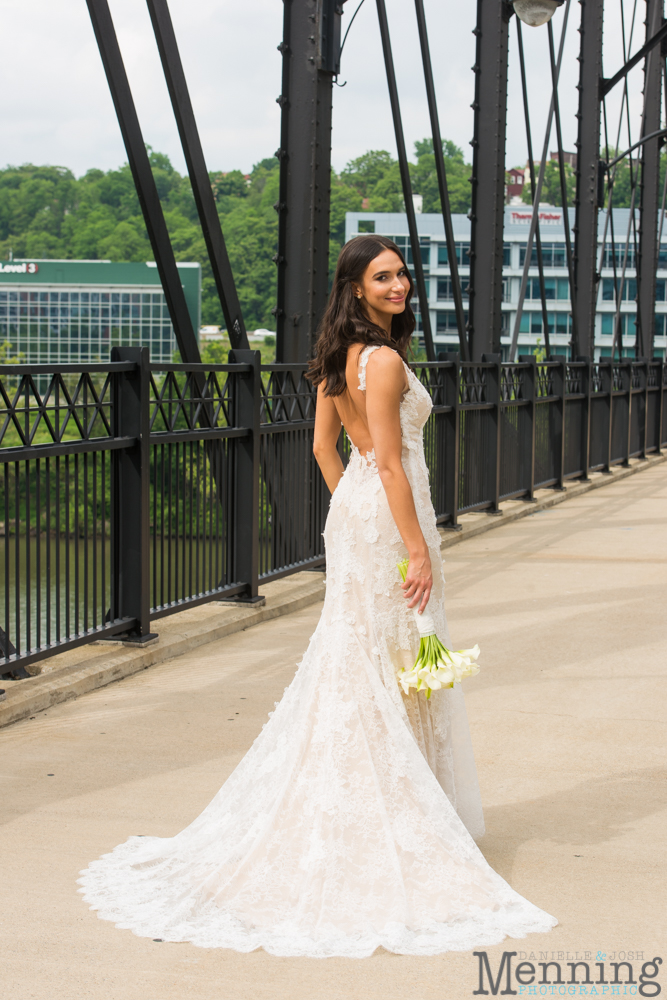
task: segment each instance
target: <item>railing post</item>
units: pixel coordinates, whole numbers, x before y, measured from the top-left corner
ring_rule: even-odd
[[[560,355],[552,355],[549,360],[557,363],[557,367],[553,371],[553,385],[554,393],[558,398],[557,420],[553,424],[555,435],[556,475],[557,483],[555,490],[565,490],[565,433],[567,381],[567,357]]]
[[[642,378],[644,381],[642,387],[644,391],[644,426],[642,432],[643,437],[640,458],[646,458],[646,450],[648,446],[648,391],[649,369],[649,362],[648,358],[639,358],[641,365]]]
[[[580,369],[581,391],[584,395],[584,413],[582,421],[580,449],[581,465],[582,471],[581,482],[590,482],[590,438],[591,416],[592,365],[590,356],[578,356],[576,360],[585,363],[585,367]]]
[[[495,425],[495,446],[493,454],[493,464],[490,471],[490,476],[493,492],[493,506],[487,513],[498,515],[502,514],[499,504],[500,484],[500,465],[501,405],[501,354],[482,354],[482,363],[492,363],[494,367],[486,370],[487,384],[487,401],[494,404],[492,412]]]
[[[136,366],[134,370],[116,374],[113,411],[114,437],[134,437],[135,445],[115,452],[115,570],[113,582],[114,592],[115,618],[135,618],[135,626],[118,638],[132,644],[144,644],[158,638],[150,629],[151,592],[150,585],[150,468],[149,401],[150,384],[149,349],[145,347],[114,347],[111,351],[111,362],[133,362]]]
[[[522,499],[531,502],[535,501],[534,491],[535,475],[535,456],[536,422],[537,378],[537,360],[534,354],[519,356],[519,361],[530,365],[525,372],[526,397],[529,398],[530,428],[530,466],[528,495]]]
[[[438,360],[451,362],[451,366],[445,369],[445,404],[452,408],[446,418],[445,427],[445,453],[447,457],[446,465],[442,473],[445,478],[445,509],[451,513],[451,521],[444,526],[447,530],[462,531],[462,526],[458,524],[459,488],[460,407],[459,383],[460,379],[460,356],[458,352],[441,352]]]
[[[233,582],[246,584],[246,592],[230,600],[261,605],[266,599],[258,595],[259,551],[259,478],[260,444],[261,356],[259,351],[247,350],[232,350],[229,354],[229,363],[250,365],[250,372],[235,374],[235,426],[249,429],[250,434],[246,437],[238,439],[235,445],[235,461],[232,466],[234,478],[234,495],[231,536],[233,551]]]
[[[663,443],[667,443],[667,441],[663,441],[664,400],[666,387],[665,382],[665,377],[667,373],[667,366],[661,358],[658,363],[658,386],[659,394],[658,398],[657,415],[658,424],[657,433],[657,454],[661,454]]]
[[[632,361],[628,358],[625,362],[621,360],[621,370],[624,389],[627,393],[628,400],[627,411],[627,420],[626,451],[623,465],[629,466],[631,446],[632,408],[632,384],[633,376]]]
[[[647,455],[648,427],[649,391],[649,363],[648,358],[640,358],[643,382],[644,408],[643,435],[643,439],[640,458],[646,459]]]
[[[613,356],[609,361],[608,365],[605,363],[601,369],[601,373],[603,381],[603,386],[608,387],[608,428],[607,461],[605,471],[610,474],[611,472],[613,441],[612,435],[613,423],[614,397],[615,374]]]

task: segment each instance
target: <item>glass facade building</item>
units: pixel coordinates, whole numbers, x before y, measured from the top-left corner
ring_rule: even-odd
[[[620,311],[623,356],[633,357],[635,352],[636,280],[634,245],[630,245],[626,256],[624,243],[613,248],[607,235],[606,246],[601,246],[605,235],[605,213],[599,213],[599,252],[602,265],[595,326],[595,358],[610,356],[616,310],[614,276],[620,277],[625,261],[625,280],[621,296]],[[425,271],[432,331],[437,350],[458,351],[458,339],[447,249],[442,218],[439,214],[418,214],[417,218],[421,255]],[[549,334],[552,353],[568,354],[572,319],[562,209],[544,205],[539,209]],[[516,317],[532,208],[512,205],[505,208],[503,262],[503,291],[501,341],[504,360],[508,357]],[[519,353],[540,353],[545,343],[538,274],[536,248],[532,247],[528,282],[518,337]],[[364,232],[375,232],[392,238],[406,254],[408,265],[412,264],[406,216],[401,213],[346,213],[346,241]],[[667,351],[667,242],[660,247],[656,293],[655,356],[665,358]],[[466,293],[469,279],[470,223],[466,215],[453,215],[457,259],[462,287],[464,310],[468,304]],[[614,233],[628,233],[629,209],[613,209]],[[574,212],[570,210],[570,224],[574,224]],[[418,315],[418,330],[422,326]]]
[[[100,261],[0,261],[0,345],[7,344],[10,356],[22,355],[26,363],[49,364],[108,361],[111,346],[149,346],[152,361],[171,362],[176,346],[174,334],[156,266],[152,263],[115,263]],[[179,263],[178,267],[194,329],[198,333],[200,324],[201,266],[195,263]]]

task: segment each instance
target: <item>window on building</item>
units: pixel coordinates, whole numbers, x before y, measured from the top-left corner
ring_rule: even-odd
[[[437,283],[437,297],[438,301],[449,301],[453,300],[453,291],[452,280],[449,276],[444,278],[438,278]],[[467,297],[469,282],[467,278],[461,278],[461,286],[462,296]]]
[[[470,243],[456,242],[456,252],[457,262],[459,266],[469,266],[470,262]],[[447,266],[449,263],[448,249],[446,243],[442,242],[438,244],[438,266]]]
[[[602,259],[602,268],[613,268],[615,259],[616,268],[622,270],[625,262],[626,267],[635,268],[635,251],[634,244],[629,244],[627,248],[627,261],[626,258],[626,246],[625,242],[618,242],[613,248],[611,243],[606,243]],[[660,259],[662,262],[662,254],[663,248],[661,245],[660,252]],[[667,262],[667,256],[664,261]],[[665,250],[667,253],[667,246]]]
[[[547,314],[550,333],[558,333],[569,334],[571,331],[571,314],[563,312],[552,312]],[[543,333],[543,325],[541,312],[524,312],[521,319],[520,332],[525,333]]]
[[[624,347],[621,350],[620,354],[622,358],[635,358],[635,346]],[[610,347],[601,347],[600,352],[601,358],[609,358],[612,352]],[[617,348],[614,354],[615,358],[618,358],[619,353]]]
[[[358,225],[358,233],[375,233],[375,220],[359,220]]]
[[[569,280],[566,278],[550,278],[544,277],[545,297],[546,301],[559,300],[569,300]],[[526,291],[526,299],[535,300],[541,300],[540,287],[540,282],[538,277],[532,277],[528,279]]]
[[[665,289],[666,283],[665,279],[658,279],[656,282],[656,289],[655,302],[662,302],[666,301],[665,296]]]
[[[566,251],[565,243],[542,243],[542,254],[543,266],[546,268],[567,266]],[[532,249],[531,256],[531,266],[538,267],[538,261],[537,248],[534,242]],[[526,247],[521,245],[520,252],[520,266],[524,266],[526,254]]]
[[[655,314],[655,335],[659,337],[663,337],[667,336],[667,314],[663,313]]]
[[[436,333],[444,333],[451,332],[456,333],[458,330],[455,311],[451,310],[452,311],[439,311],[436,315]],[[468,313],[464,311],[464,316],[466,323],[468,318]]]
[[[510,266],[511,262],[511,251],[512,245],[509,243],[503,243],[503,266]],[[523,179],[522,177],[519,183],[522,183]]]
[[[20,292],[3,289],[0,293],[0,342],[9,341],[14,351],[22,351],[29,363],[50,363],[74,361],[107,361],[110,347],[121,343],[130,346],[150,345],[152,360],[171,362],[175,341],[163,292],[146,292],[110,293],[99,290],[84,292]]]
[[[620,317],[621,325],[621,333],[624,338],[629,337],[634,339],[636,335],[636,329],[635,314],[622,313]],[[615,313],[603,313],[601,319],[601,333],[605,336],[613,336],[614,333]]]
[[[636,301],[637,293],[637,283],[635,278],[626,277],[623,283],[621,301]],[[602,301],[617,301],[614,278],[604,278],[602,281]],[[621,280],[619,275],[618,282],[618,287],[620,291]]]
[[[414,262],[409,237],[405,236],[397,236],[391,237],[404,255],[408,265],[413,265]],[[422,265],[427,268],[430,264],[430,251],[431,241],[429,237],[420,237],[420,246]]]

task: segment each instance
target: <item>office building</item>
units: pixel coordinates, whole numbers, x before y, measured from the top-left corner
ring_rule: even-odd
[[[458,337],[443,220],[440,214],[418,214],[416,218],[428,293],[431,324],[437,351],[458,351]],[[572,318],[562,209],[544,205],[539,210],[551,353],[569,355]],[[503,293],[501,339],[504,360],[508,357],[516,318],[532,208],[509,205],[505,209],[503,261]],[[635,357],[636,280],[634,242],[631,238],[626,260],[625,239],[629,222],[629,209],[613,209],[613,225],[616,236],[616,275],[618,280],[626,266],[620,310],[623,357]],[[605,213],[599,213],[599,246],[601,266],[595,329],[595,359],[611,355],[616,308],[614,289],[614,262]],[[536,250],[533,244],[525,299],[518,337],[518,353],[541,353],[545,345]],[[406,214],[355,212],[346,215],[346,241],[363,232],[375,232],[392,238],[405,251],[409,265],[412,261]],[[655,356],[664,358],[667,352],[667,241],[660,246],[656,291]],[[465,310],[468,304],[466,293],[469,278],[470,222],[466,215],[452,215]],[[574,223],[574,211],[570,209],[570,223]]]
[[[111,346],[149,346],[152,361],[171,362],[176,346],[174,334],[156,266],[153,262],[143,263],[113,263],[108,261],[15,260],[0,262],[0,345],[8,343],[10,356],[22,355],[26,363],[42,364],[84,363],[108,360]],[[178,263],[178,268],[194,330],[200,330],[201,266],[197,263]]]

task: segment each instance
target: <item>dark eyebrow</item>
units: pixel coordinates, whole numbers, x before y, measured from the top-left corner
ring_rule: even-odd
[[[376,278],[382,275],[390,274],[390,270],[383,270],[373,275],[373,278]],[[405,266],[401,266],[401,268],[399,268],[399,272],[406,269]]]

